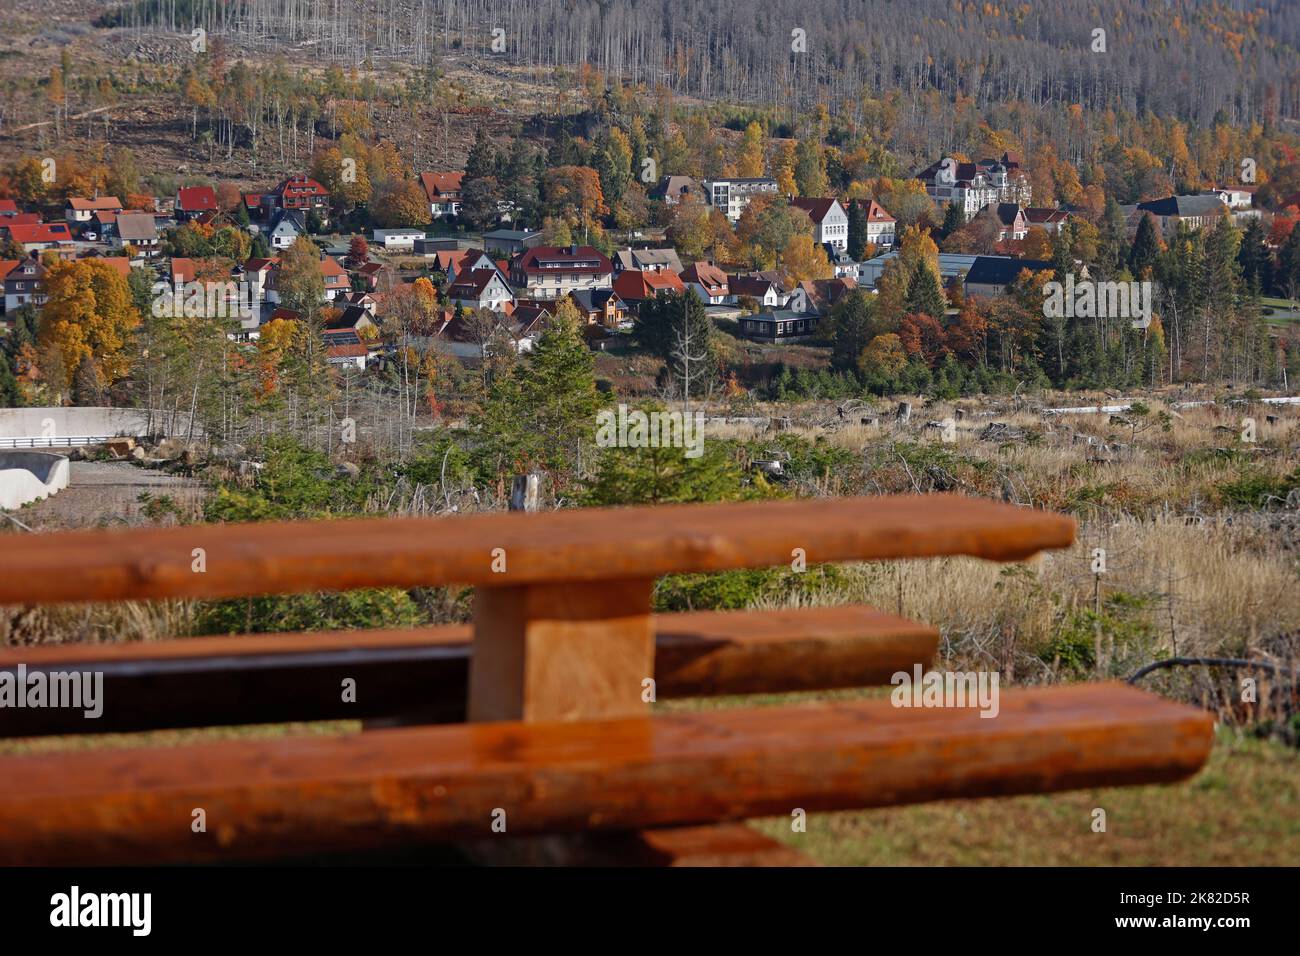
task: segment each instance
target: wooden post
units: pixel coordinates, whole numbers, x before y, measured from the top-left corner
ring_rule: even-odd
[[[546,584],[479,588],[475,595],[473,652],[470,667],[468,720],[573,720],[584,718],[646,715],[642,681],[654,677],[654,642],[650,612],[653,581],[648,578],[566,584]]]

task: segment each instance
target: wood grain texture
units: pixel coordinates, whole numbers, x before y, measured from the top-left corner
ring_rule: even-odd
[[[1067,547],[1074,540],[1075,522],[1070,517],[950,494],[569,510],[537,514],[498,514],[432,519],[398,518],[68,532],[0,537],[0,605],[176,597],[223,597],[384,586],[408,587],[452,583],[494,586],[654,577],[669,573],[789,565],[794,547],[803,548],[809,563],[961,554],[1001,561],[1022,560],[1042,550]],[[506,572],[493,571],[494,549],[504,549]],[[201,549],[206,571],[194,571],[196,549]]]
[[[104,675],[105,712],[97,720],[86,720],[79,711],[58,709],[0,711],[0,737],[95,733],[312,720],[399,718],[414,723],[462,722],[465,718],[472,629],[468,624],[419,629],[238,635],[118,644],[64,644],[0,649],[0,669],[13,671],[20,663],[45,670],[98,671]],[[897,671],[932,663],[938,640],[936,629],[861,606],[838,606],[764,612],[728,611],[655,615],[651,622],[656,635],[654,674],[659,700],[759,692],[774,693],[884,684]],[[357,681],[358,695],[354,703],[343,703],[338,688],[345,677]]]
[[[655,655],[651,611],[652,580],[634,580],[478,589],[475,596],[473,649],[471,658],[467,717],[470,721],[535,720],[574,720],[586,717],[634,716],[647,713],[648,703],[642,699],[643,681],[653,677]]]
[[[789,813],[796,806],[814,812],[942,799],[1046,792],[1081,787],[1167,782],[1187,777],[1202,766],[1211,748],[1212,717],[1124,685],[1098,684],[1003,693],[999,717],[985,720],[975,710],[895,709],[887,700],[640,718],[527,724],[507,722],[378,731],[349,736],[277,739],[0,759],[0,864],[70,864],[251,859],[435,840],[491,838],[492,811],[505,809],[509,835],[686,826]],[[191,810],[206,809],[208,833],[191,833]]]

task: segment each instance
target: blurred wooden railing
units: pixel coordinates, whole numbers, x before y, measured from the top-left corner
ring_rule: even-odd
[[[551,834],[549,859],[668,863],[793,863],[799,855],[733,822],[753,816],[1178,779],[1195,772],[1209,755],[1211,720],[1197,711],[1124,686],[1098,685],[1004,693],[993,720],[972,709],[899,709],[879,700],[653,714],[650,700],[874,685],[933,660],[938,638],[933,628],[863,607],[652,615],[653,582],[661,574],[825,562],[964,555],[1008,562],[1072,543],[1075,524],[1066,517],[975,499],[937,495],[496,515],[443,519],[381,519],[65,533],[0,537],[0,604],[235,596],[373,587],[466,584],[475,586],[474,625],[409,630],[230,636],[134,644],[40,646],[0,650],[0,671],[94,671],[103,674],[103,716],[93,720],[69,709],[0,710],[0,737],[350,718],[401,725],[346,735],[298,735],[163,747],[103,748],[0,758],[0,863],[240,861],[372,848],[422,840],[520,848],[518,837]],[[203,809],[206,830],[193,829],[194,810]]]

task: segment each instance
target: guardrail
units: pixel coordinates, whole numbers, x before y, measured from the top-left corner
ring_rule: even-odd
[[[105,443],[117,436],[77,436],[55,437],[0,437],[0,449],[39,448],[77,447]]]

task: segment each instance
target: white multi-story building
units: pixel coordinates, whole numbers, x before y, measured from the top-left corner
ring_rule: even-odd
[[[597,250],[589,246],[549,247],[540,246],[527,250],[515,258],[510,267],[510,282],[519,293],[529,298],[549,300],[559,299],[577,290],[607,288],[611,286],[613,268],[611,261]]]
[[[815,242],[841,251],[847,249],[848,241],[848,216],[843,207],[834,198],[792,198],[791,205],[806,212],[813,223]]]
[[[776,181],[770,178],[755,178],[721,179],[704,181],[703,186],[706,199],[709,204],[723,211],[730,222],[734,223],[738,221],[745,208],[756,195],[775,195],[778,189]]]
[[[982,160],[978,162],[959,162],[951,158],[944,158],[917,174],[931,198],[942,204],[957,202],[962,209],[967,220],[990,204],[1011,203],[1027,206],[1031,204],[1032,188],[1018,158],[1005,152],[1001,160]]]

